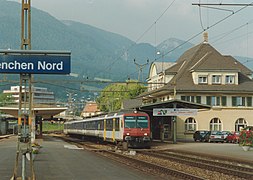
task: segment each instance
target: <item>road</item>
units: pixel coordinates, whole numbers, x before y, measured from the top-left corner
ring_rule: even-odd
[[[51,137],[45,137],[42,142],[42,147],[38,155],[36,155],[34,163],[35,165],[36,180],[81,180],[85,179],[94,180],[100,179],[107,180],[125,180],[141,180],[145,179],[150,180],[157,179],[157,177],[152,176],[120,164],[102,157],[98,156],[93,153],[83,150],[74,148],[73,146],[61,140]],[[12,175],[16,150],[16,137],[11,137],[11,138],[0,141],[0,174],[1,180],[9,180]]]

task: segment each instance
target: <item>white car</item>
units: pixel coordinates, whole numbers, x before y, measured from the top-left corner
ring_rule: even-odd
[[[223,144],[224,140],[224,133],[223,135],[221,131],[211,131],[208,142],[222,142]]]

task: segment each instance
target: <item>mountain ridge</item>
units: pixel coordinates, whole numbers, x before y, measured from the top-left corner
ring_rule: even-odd
[[[124,81],[129,78],[132,79],[137,79],[140,69],[134,62],[134,58],[139,65],[146,64],[148,59],[150,63],[156,61],[165,61],[174,62],[188,49],[195,45],[176,38],[169,38],[155,47],[148,43],[136,43],[128,38],[116,33],[114,33],[97,28],[90,25],[74,21],[66,20],[59,20],[52,16],[48,13],[32,7],[32,49],[36,50],[67,50],[72,52],[71,58],[72,74],[79,74],[75,77],[67,76],[40,76],[40,78],[49,79],[56,79],[56,81],[60,81],[62,79],[76,79],[80,81],[88,79],[90,80],[99,79],[109,79],[113,81]],[[4,0],[0,0],[0,31],[2,35],[0,39],[0,49],[20,49],[20,25],[21,7],[20,3]],[[142,68],[142,77],[147,77],[150,64]],[[81,85],[79,84],[73,85],[67,84],[63,86],[80,89]],[[104,85],[95,84],[94,86],[102,88]],[[161,58],[158,59],[158,50],[160,53]],[[252,59],[248,59],[249,62],[253,61]]]

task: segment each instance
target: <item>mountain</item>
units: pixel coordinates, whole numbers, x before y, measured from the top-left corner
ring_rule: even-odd
[[[32,50],[64,50],[71,51],[71,71],[74,76],[44,75],[35,75],[35,80],[39,79],[44,81],[44,83],[37,83],[36,86],[44,86],[57,93],[57,97],[64,96],[66,89],[78,90],[94,86],[96,88],[102,88],[107,84],[93,83],[84,84],[80,81],[102,79],[114,81],[124,81],[128,78],[137,80],[141,65],[147,64],[147,59],[151,64],[154,60],[161,61],[175,61],[188,49],[195,45],[175,38],[170,38],[155,47],[147,43],[137,43],[123,36],[94,27],[87,24],[71,21],[60,21],[49,14],[36,8],[32,8],[32,22],[31,26],[32,34]],[[21,13],[21,7],[20,3],[4,0],[0,0],[0,30],[1,34],[0,41],[0,49],[20,49]],[[147,77],[150,64],[142,67],[142,77]],[[8,75],[7,79],[19,80],[17,75]],[[72,80],[80,83],[68,83],[64,80]],[[160,58],[158,58],[157,51],[160,51]],[[3,84],[0,89],[7,89]],[[3,75],[0,75],[0,80],[3,79]],[[85,93],[89,95],[94,93]],[[136,63],[134,63],[134,58]]]
[[[175,61],[187,50],[194,46],[194,44],[187,42],[184,41],[179,39],[174,38],[170,38],[160,43],[157,47],[157,51],[159,51],[160,55],[165,57],[162,58],[165,59],[169,61]],[[166,53],[165,55],[163,54]]]
[[[148,52],[155,52],[155,47],[147,44],[139,44],[132,46],[135,43],[126,37],[87,25],[72,21],[60,21],[53,17],[49,14],[35,8],[32,8],[32,29],[32,50],[67,50],[72,52],[72,73],[78,74],[79,77],[88,77],[92,79],[96,77],[117,80],[127,79],[128,75],[135,74],[135,76],[132,75],[132,79],[137,78],[136,68],[133,62],[134,58],[138,59],[139,63],[146,62],[147,58],[153,59],[154,55]],[[0,2],[0,20],[1,24],[0,29],[1,33],[0,44],[1,49],[20,49],[20,20],[21,8],[19,3],[2,0]]]

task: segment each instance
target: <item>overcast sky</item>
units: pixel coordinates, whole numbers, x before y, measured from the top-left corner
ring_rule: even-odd
[[[219,51],[223,54],[246,56],[253,57],[253,5],[246,8],[239,6],[212,6],[217,9],[201,8],[192,5],[192,3],[223,3],[243,3],[248,4],[253,3],[253,0],[176,0],[31,0],[33,7],[43,10],[60,20],[73,20],[87,24],[112,32],[125,36],[134,41],[143,42],[147,42],[153,45],[157,45],[168,38],[175,37],[186,41],[209,27],[209,42]],[[190,41],[196,45],[202,41],[202,35],[200,35]],[[139,41],[138,39],[144,34],[144,35]],[[223,8],[219,10],[216,8]],[[232,16],[232,10],[234,13]]]

